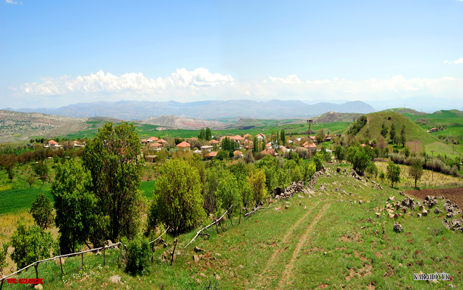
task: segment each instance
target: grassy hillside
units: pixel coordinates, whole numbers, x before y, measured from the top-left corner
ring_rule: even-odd
[[[452,146],[441,142],[436,136],[426,132],[426,130],[419,126],[406,116],[392,111],[384,111],[380,112],[365,115],[367,118],[367,124],[356,134],[367,138],[367,129],[370,137],[369,139],[378,139],[381,135],[382,124],[389,128],[389,133],[392,124],[394,124],[396,129],[396,134],[400,134],[402,127],[405,126],[405,130],[407,141],[416,141],[413,146],[422,146],[421,150],[426,150],[429,154],[431,150],[435,150],[434,155],[438,154],[452,156],[460,156],[460,152],[453,150]],[[416,151],[420,151],[418,147]]]
[[[211,237],[198,237],[187,249],[183,248],[195,234],[195,230],[178,237],[179,245],[176,250],[176,259],[172,266],[162,259],[162,252],[172,250],[173,237],[167,236],[167,249],[160,245],[155,248],[154,261],[143,276],[129,276],[118,265],[119,250],[108,250],[104,268],[102,255],[85,254],[85,266],[81,268],[81,257],[67,258],[64,267],[64,276],[54,261],[39,264],[39,276],[44,279],[46,289],[80,288],[133,289],[340,289],[406,289],[409,285],[413,289],[450,288],[450,283],[458,289],[463,287],[462,281],[463,253],[461,249],[461,233],[448,230],[442,225],[443,214],[430,213],[422,218],[415,217],[420,210],[411,210],[395,219],[389,219],[384,211],[377,217],[374,213],[385,207],[387,198],[393,196],[398,200],[405,198],[397,190],[388,188],[383,184],[384,190],[373,189],[370,182],[358,181],[352,177],[334,174],[336,165],[329,165],[333,177],[320,177],[313,195],[297,194],[290,199],[277,202],[238,223],[238,218],[234,218],[234,227],[227,221],[225,231],[217,233],[213,226],[206,231]],[[413,280],[413,274],[421,271],[425,273],[443,272],[451,274],[451,281],[440,281],[436,284]],[[109,282],[109,277],[120,274],[123,285]],[[18,278],[35,278],[35,271],[31,270],[21,274]],[[403,225],[403,230],[400,234],[393,231],[393,225],[396,221]],[[7,285],[8,289],[23,289],[23,285]],[[197,254],[192,250],[196,246],[203,248],[204,252]],[[193,262],[193,255],[199,255],[199,261]],[[442,209],[444,201],[440,200],[437,206]],[[326,187],[326,191],[318,190],[322,184]],[[347,194],[336,191],[340,186]]]
[[[364,114],[356,113],[340,113],[332,111],[323,114],[314,118],[313,117],[314,122],[319,123],[323,123],[344,122],[352,122],[353,120],[358,118]]]

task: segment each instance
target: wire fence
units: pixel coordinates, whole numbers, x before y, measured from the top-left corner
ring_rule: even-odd
[[[126,247],[127,245],[120,242],[106,246],[105,244],[103,247],[95,248],[79,252],[66,254],[62,255],[61,254],[47,259],[39,260],[37,258],[37,261],[24,267],[21,269],[6,276],[0,278],[0,290],[1,290],[3,285],[4,281],[13,276],[19,274],[25,270],[33,266],[36,268],[36,275],[38,280],[38,267],[39,263],[50,261],[67,257],[82,255],[82,263],[84,263],[83,253],[84,254],[89,252],[93,252],[103,250],[104,263],[105,265],[105,253],[106,249],[114,248],[120,245]],[[149,244],[152,244],[159,240],[169,229],[169,226],[161,235],[152,241],[149,242]],[[61,272],[63,273],[63,264],[60,259]]]

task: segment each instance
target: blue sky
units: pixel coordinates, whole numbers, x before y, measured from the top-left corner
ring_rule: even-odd
[[[7,0],[0,5],[0,107],[54,107],[81,102],[126,100],[181,101],[244,99],[266,100],[271,99],[294,99],[310,102],[320,101],[361,100],[372,103],[382,102],[392,107],[409,98],[436,98],[448,100],[447,106],[460,108],[463,103],[463,1],[455,0],[423,1],[120,1],[55,1]]]

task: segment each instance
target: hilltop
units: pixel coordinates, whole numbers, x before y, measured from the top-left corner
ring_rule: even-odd
[[[363,115],[364,114],[358,113],[342,113],[331,111],[326,113],[325,113],[314,118],[314,122],[319,123],[324,123],[343,122],[351,122]]]
[[[393,109],[389,109],[381,111],[382,112],[394,112],[402,114],[407,114],[411,115],[420,116],[426,115],[426,113],[417,111],[413,109],[407,108],[391,108]]]
[[[459,155],[459,152],[453,153],[453,149],[450,145],[443,143],[435,136],[427,132],[426,130],[419,126],[407,117],[399,113],[392,111],[383,111],[365,115],[367,119],[367,123],[359,130],[356,136],[360,136],[363,138],[367,138],[371,140],[380,138],[383,122],[388,129],[394,123],[396,130],[396,134],[400,134],[402,127],[405,126],[405,132],[407,139],[407,146],[413,151],[421,152],[425,149],[428,154],[431,150],[435,150],[434,154],[451,155]]]

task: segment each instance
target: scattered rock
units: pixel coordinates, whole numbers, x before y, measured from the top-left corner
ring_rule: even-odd
[[[362,204],[364,202],[361,200],[359,200],[359,204]]]
[[[289,206],[287,205],[285,205],[285,209],[289,209]]]
[[[440,212],[439,208],[436,207],[434,211],[435,214],[439,214]]]
[[[427,210],[423,209],[422,214],[423,216],[427,216],[428,212]]]
[[[193,259],[194,263],[198,263],[200,259],[199,259],[198,255],[193,255]]]
[[[220,276],[216,274],[215,277],[218,281],[219,280],[222,278]]]
[[[110,282],[115,283],[121,283],[121,277],[118,275],[113,275],[115,276],[111,276],[109,279]]]
[[[195,245],[194,251],[198,253],[199,252],[201,252],[205,250],[200,248],[196,246]]]
[[[423,216],[419,213],[417,213],[417,218],[421,218]]]
[[[43,290],[43,286],[40,284],[38,284],[34,286],[34,289]]]
[[[401,227],[403,226],[398,223],[396,221],[393,227],[394,231],[395,231],[399,233],[401,232],[403,228]]]
[[[197,278],[196,281],[197,284],[201,284],[201,280]]]

